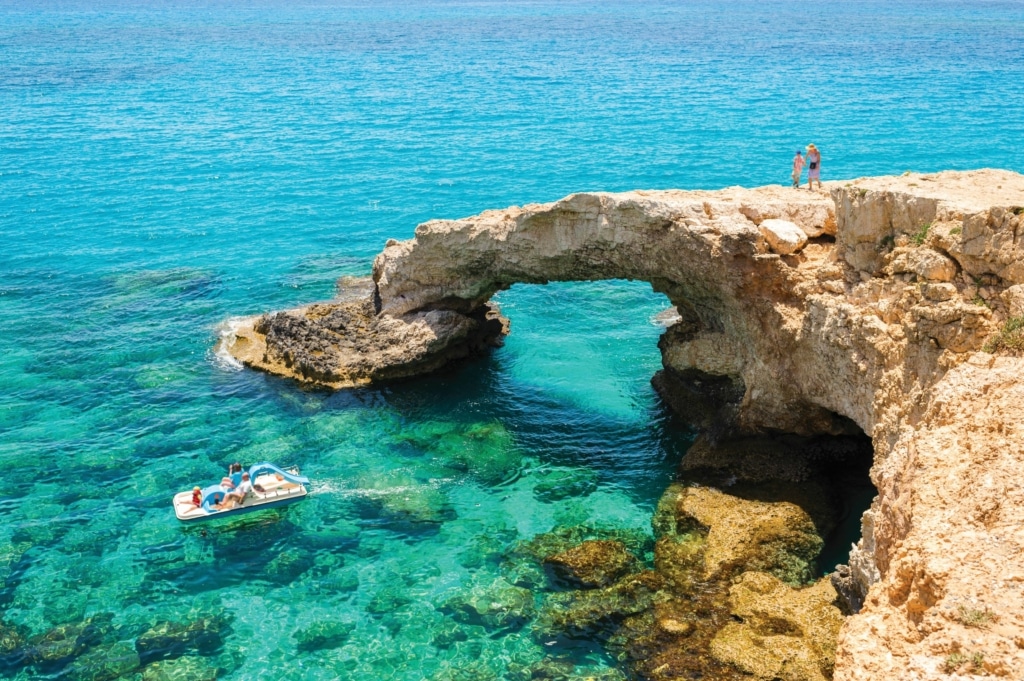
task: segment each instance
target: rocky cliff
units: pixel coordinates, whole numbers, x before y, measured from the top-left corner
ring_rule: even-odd
[[[941,678],[954,673],[1024,678],[1024,459],[1020,441],[1024,408],[1024,241],[1024,176],[998,170],[863,179],[826,185],[828,195],[781,188],[577,194],[555,203],[487,212],[463,220],[425,222],[410,241],[390,241],[373,265],[373,285],[364,296],[242,321],[226,348],[249,366],[336,388],[421,373],[499,342],[507,327],[487,304],[493,293],[517,283],[621,278],[644,280],[669,297],[680,317],[660,341],[664,366],[655,383],[667,401],[715,440],[761,433],[832,434],[867,433],[874,446],[873,480],[878,491],[843,586],[864,608],[843,622],[834,658],[836,679]]]

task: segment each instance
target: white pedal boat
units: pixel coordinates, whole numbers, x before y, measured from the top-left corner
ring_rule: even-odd
[[[209,486],[202,490],[202,504],[197,507],[192,502],[192,490],[180,492],[173,497],[173,506],[177,518],[182,521],[194,521],[245,513],[253,511],[282,506],[301,500],[308,494],[309,478],[300,475],[297,467],[283,468],[267,462],[254,465],[248,471],[254,489],[244,497],[240,503],[228,508],[217,508],[224,500],[231,489],[220,484]]]

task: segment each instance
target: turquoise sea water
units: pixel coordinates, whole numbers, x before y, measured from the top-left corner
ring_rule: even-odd
[[[505,348],[452,372],[379,389],[327,394],[236,368],[212,353],[219,326],[232,317],[328,298],[339,275],[364,275],[387,237],[408,238],[418,222],[586,191],[783,183],[793,151],[813,141],[822,149],[824,178],[987,166],[1024,170],[1024,2],[308,2],[4,2],[0,10],[0,619],[27,638],[91,618],[98,633],[80,636],[74,654],[0,655],[3,678],[89,678],[90,660],[116,658],[162,622],[211,622],[207,637],[142,657],[200,656],[225,679],[334,679],[510,678],[543,657],[570,656],[582,674],[615,666],[595,645],[555,646],[533,634],[528,607],[521,621],[478,621],[458,608],[459,598],[508,596],[513,548],[540,533],[574,527],[648,535],[651,510],[689,441],[685,429],[668,417],[647,382],[659,365],[655,316],[667,303],[645,284],[618,282],[515,287],[499,298],[514,327]],[[265,459],[298,464],[314,479],[311,497],[296,507],[196,528],[179,526],[168,504],[173,492],[219,478],[229,462]]]

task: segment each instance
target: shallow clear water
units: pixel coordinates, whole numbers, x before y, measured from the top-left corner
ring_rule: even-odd
[[[505,347],[454,372],[375,390],[323,394],[233,367],[211,354],[218,326],[229,318],[329,297],[338,275],[365,274],[386,237],[408,238],[418,222],[518,203],[552,200],[578,190],[751,185],[785,181],[793,150],[813,141],[822,149],[825,179],[885,173],[993,166],[1024,171],[1024,5],[1018,2],[648,2],[307,2],[53,2],[6,1],[0,4],[0,605],[3,619],[35,633],[108,611],[128,641],[156,622],[211,614],[231,617],[231,630],[207,656],[227,679],[421,679],[462,668],[466,678],[484,678],[559,652],[530,637],[530,626],[493,629],[456,622],[435,605],[495,583],[507,548],[551,528],[584,525],[649,532],[650,512],[687,443],[687,435],[667,417],[647,382],[659,365],[653,316],[667,304],[646,285],[620,282],[513,288],[499,298],[514,327]],[[229,461],[266,459],[301,465],[315,480],[311,497],[292,509],[196,528],[179,526],[167,503],[172,492],[219,477]],[[352,625],[342,643],[327,650],[298,649],[297,634],[324,619]],[[59,674],[61,669],[0,664],[0,673],[17,679]],[[598,648],[574,650],[583,671],[611,665]]]

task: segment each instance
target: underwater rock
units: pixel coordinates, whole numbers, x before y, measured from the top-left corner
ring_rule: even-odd
[[[378,617],[392,612],[408,605],[413,602],[411,598],[404,594],[402,590],[398,587],[387,587],[379,590],[369,602],[366,607],[366,611],[370,614]]]
[[[566,681],[573,677],[576,665],[572,660],[547,657],[527,666],[519,665],[510,665],[507,677],[508,681],[533,681],[537,680],[552,681]]]
[[[469,635],[463,627],[447,620],[438,627],[434,627],[435,633],[431,640],[431,644],[435,647],[444,650],[448,649],[457,643],[469,640]]]
[[[154,662],[144,668],[142,675],[142,681],[216,681],[218,674],[218,669],[204,658],[197,656],[183,656],[172,660],[166,660]]]
[[[771,575],[746,571],[729,591],[729,610],[735,621],[725,625],[715,636],[711,644],[711,653],[719,660],[733,665],[756,679],[790,681],[826,681],[832,678],[838,632],[845,618],[835,604],[836,594],[827,577],[804,589],[793,589]]]
[[[0,545],[0,591],[8,586],[8,581],[13,581],[13,576],[21,559],[31,546],[30,542],[2,542]]]
[[[657,573],[675,592],[688,593],[700,588],[699,584],[704,580],[705,570],[705,550],[707,545],[706,534],[699,532],[660,537],[656,543],[654,553],[654,566]]]
[[[94,648],[73,661],[66,669],[65,676],[69,681],[113,681],[133,672],[141,666],[140,657],[131,643],[125,642],[117,642],[112,645]]]
[[[223,644],[224,638],[230,631],[230,618],[226,616],[208,616],[186,623],[167,621],[160,622],[139,636],[134,645],[144,665],[155,660],[179,657],[193,651],[206,655],[216,652]]]
[[[379,513],[402,526],[409,524],[413,527],[438,525],[454,517],[454,512],[443,492],[436,488],[418,481],[411,476],[401,471],[391,471],[380,474],[363,476],[358,481],[361,491],[360,499],[367,502]]]
[[[432,421],[403,431],[396,441],[425,451],[440,464],[448,469],[467,473],[487,486],[496,485],[517,478],[522,466],[522,453],[516,445],[512,436],[502,423],[496,421],[465,424],[454,422]]]
[[[0,657],[6,656],[22,647],[25,643],[24,630],[20,627],[9,625],[0,620]]]
[[[533,593],[527,589],[515,586],[500,577],[489,583],[477,583],[444,602],[438,609],[443,613],[449,615],[455,620],[466,624],[482,626],[489,630],[515,630],[520,628],[535,615],[535,607]]]
[[[563,638],[574,639],[581,637],[607,637],[618,623],[630,615],[635,615],[650,609],[657,601],[669,597],[661,592],[665,584],[661,577],[652,571],[644,571],[626,577],[610,587],[552,594],[544,603],[532,633],[535,639],[543,645]]]
[[[548,580],[543,562],[546,558],[569,550],[585,541],[592,540],[607,540],[621,542],[629,552],[635,555],[644,555],[651,547],[651,538],[641,530],[596,528],[582,525],[574,525],[567,527],[558,527],[549,532],[539,534],[530,539],[517,542],[507,550],[500,566],[501,574],[509,581],[517,586],[533,589],[543,588]]]
[[[464,550],[458,556],[458,561],[460,565],[469,569],[476,569],[488,563],[499,564],[502,560],[509,544],[518,534],[513,530],[499,530],[493,533],[475,536]]]
[[[109,613],[102,613],[78,622],[60,625],[41,635],[31,637],[23,650],[26,661],[30,663],[52,664],[68,658],[80,655],[90,647],[99,645],[112,630],[113,615]]]
[[[295,633],[294,637],[297,643],[297,651],[302,652],[309,652],[340,647],[346,642],[355,628],[355,624],[349,622],[327,621],[319,621],[310,626]]]
[[[499,681],[499,677],[497,673],[481,662],[472,662],[456,667],[447,667],[440,670],[430,677],[430,681]]]
[[[517,542],[510,551],[508,555],[527,557],[539,562],[550,556],[566,551],[588,540],[608,540],[621,542],[627,550],[636,555],[641,555],[651,548],[651,537],[639,529],[611,529],[581,525],[558,527],[548,532],[539,534],[528,540]]]
[[[315,558],[312,552],[303,548],[288,548],[281,551],[268,562],[264,569],[263,574],[266,578],[277,583],[284,584],[292,583],[308,570],[313,567]]]
[[[598,477],[596,472],[588,469],[553,469],[540,474],[540,480],[533,487],[534,496],[540,501],[546,503],[551,503],[569,498],[578,499],[589,495],[597,489]]]
[[[539,661],[529,665],[511,663],[505,676],[505,681],[626,681],[626,676],[618,669],[585,667],[575,664],[572,660],[547,657]]]
[[[354,569],[345,568],[333,570],[322,576],[315,578],[312,582],[316,590],[321,592],[337,594],[353,592],[358,590],[360,584],[358,572]]]
[[[625,575],[640,570],[640,564],[636,557],[628,551],[622,542],[606,540],[591,540],[582,543],[566,551],[545,557],[544,562],[551,570],[556,580],[572,588],[587,588],[606,587]]]

